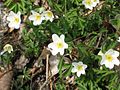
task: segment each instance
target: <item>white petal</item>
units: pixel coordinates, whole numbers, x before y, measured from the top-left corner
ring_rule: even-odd
[[[114,50],[113,49],[109,49],[105,54],[113,54]]]
[[[104,54],[109,54],[113,56],[114,57],[118,57],[119,56],[119,52],[112,49],[110,49]]]
[[[77,70],[74,66],[74,68],[72,68],[71,72],[73,72],[73,73],[77,72]]]
[[[119,39],[116,41],[120,42],[120,36]]]
[[[58,54],[58,50],[50,50],[52,54],[53,56],[54,54],[54,56]]]
[[[114,66],[114,64],[110,62],[106,62],[105,65],[107,68],[112,69]]]
[[[54,21],[53,20],[53,18],[50,18],[50,22]]]
[[[81,71],[78,71],[77,74],[78,77],[82,76],[81,75]]]
[[[11,28],[14,28],[15,24],[16,23],[11,22],[7,25]]]
[[[41,21],[35,21],[34,19],[33,24],[33,25],[37,26],[35,25],[39,25],[43,22]]]
[[[113,60],[112,63],[118,66],[120,63],[120,62],[117,58]]]
[[[60,39],[64,42],[65,37],[62,33],[62,35],[60,35]]]
[[[30,20],[35,20],[35,16],[33,15],[31,15],[27,18]]]
[[[54,43],[50,43],[48,46],[48,48],[53,49],[55,49],[56,48]]]
[[[16,14],[12,11],[10,11],[9,15],[11,16],[15,16]]]
[[[67,49],[68,48],[68,44],[66,43],[64,43],[64,48]]]
[[[98,4],[94,2],[92,5],[94,7]]]
[[[114,50],[114,54],[112,54],[116,57],[120,56],[119,55],[119,52]]]
[[[20,10],[19,12],[18,10],[17,15],[20,16],[21,14]]]
[[[100,63],[100,65],[101,65],[105,64],[105,60],[103,58]]]
[[[85,74],[85,70],[83,70],[82,69],[81,74]]]
[[[64,49],[61,49],[60,51],[60,55],[63,55],[64,53]]]
[[[36,14],[38,13],[33,10],[31,10],[31,11],[33,15]]]
[[[120,38],[119,40],[116,41],[120,42]]]
[[[84,64],[83,67],[84,65],[84,69],[88,68],[86,67],[88,66]]]
[[[57,34],[53,34],[52,37],[53,42],[58,42],[60,39]]]
[[[19,29],[20,25],[21,24],[16,24],[14,28],[17,29]]]
[[[99,55],[101,56],[104,55],[101,50],[100,50],[98,54]]]
[[[78,62],[79,65],[83,65],[83,62],[79,61],[81,62]]]
[[[72,65],[76,67],[78,64],[77,62],[73,62]]]
[[[9,21],[14,21],[14,16],[8,16],[7,19]]]

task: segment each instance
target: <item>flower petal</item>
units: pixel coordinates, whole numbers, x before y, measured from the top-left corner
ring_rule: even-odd
[[[60,39],[57,34],[53,34],[52,37],[53,42],[58,42]]]
[[[85,70],[87,67],[88,66],[84,64],[83,66]]]
[[[120,56],[119,55],[119,52],[114,50],[113,56],[114,55],[116,57]]]
[[[62,35],[60,35],[60,39],[61,39],[63,43],[65,38],[65,37],[62,33]]]
[[[120,62],[117,58],[113,60],[112,63],[118,66],[120,63]]]
[[[82,69],[81,74],[85,74],[85,70],[83,70]]]
[[[112,69],[114,66],[114,64],[109,62],[106,62],[105,65],[107,68]]]
[[[58,54],[58,51],[56,50],[51,50],[52,55],[56,56],[54,55]]]
[[[78,71],[77,74],[78,77],[82,76],[81,75],[81,71]]]
[[[77,72],[77,70],[74,66],[74,68],[72,68],[71,72],[73,73]]]
[[[79,65],[83,65],[83,62],[79,61],[81,62],[78,62]]]
[[[14,28],[15,23],[11,22],[7,25],[11,28]]]
[[[27,18],[30,20],[35,20],[35,16],[33,15],[31,15]]]
[[[72,65],[76,67],[78,64],[79,63],[73,62]]]
[[[17,29],[19,29],[20,25],[21,24],[16,24],[14,28]]]
[[[61,49],[60,51],[60,55],[63,55],[64,53],[64,49]]]
[[[53,50],[57,50],[58,52],[58,50],[55,45],[53,41],[52,43],[49,44],[48,47],[49,48]]]
[[[21,12],[19,10],[17,13],[17,16],[20,16],[21,14]]]

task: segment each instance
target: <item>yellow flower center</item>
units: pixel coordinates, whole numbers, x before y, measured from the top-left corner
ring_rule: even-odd
[[[19,18],[15,17],[15,18],[14,22],[19,23]]]
[[[83,70],[83,66],[82,65],[78,65],[77,68],[79,71],[82,70]]]
[[[93,2],[90,0],[86,0],[86,2],[85,3],[89,5]]]
[[[48,17],[52,17],[52,12],[48,11],[47,14]]]
[[[40,15],[36,15],[36,20],[40,20],[41,18],[41,16]]]
[[[110,54],[106,54],[108,55],[105,55],[106,59],[110,62],[114,59],[113,58]]]
[[[57,44],[57,48],[63,48],[63,43],[62,42],[58,42]]]

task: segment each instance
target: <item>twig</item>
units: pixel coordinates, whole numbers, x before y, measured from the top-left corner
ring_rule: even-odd
[[[95,48],[98,48],[99,45],[102,37],[102,34],[100,34],[100,36],[96,45]]]
[[[48,79],[48,73],[49,75],[48,71],[49,73],[48,66],[48,61],[49,55],[47,53],[46,58],[46,82]]]
[[[47,85],[49,78],[48,80],[49,72],[49,68],[48,70],[49,63],[48,65],[49,54],[47,54],[46,57],[46,80],[40,88],[39,90],[43,90],[41,89],[46,85]]]

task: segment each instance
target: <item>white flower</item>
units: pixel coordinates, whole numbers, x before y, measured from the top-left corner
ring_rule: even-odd
[[[20,15],[21,17],[21,13],[20,10],[17,14],[12,11],[10,11],[9,16],[8,14],[7,19],[9,22],[8,26],[11,28],[13,28],[18,29],[20,26],[21,20]]]
[[[10,53],[14,50],[13,49],[12,45],[8,44],[6,44],[3,48],[5,53],[6,52]]]
[[[112,49],[109,49],[104,55],[103,53],[99,55],[103,56],[102,57],[102,59],[100,63],[101,65],[105,64],[106,67],[110,69],[111,69],[115,66],[113,65],[119,65],[120,63],[120,61],[116,58],[119,56],[119,52]]]
[[[91,10],[93,9],[93,6],[94,8],[97,4],[98,2],[99,4],[99,0],[83,0],[82,3],[84,6],[85,4],[85,7]]]
[[[78,62],[74,62],[71,64],[75,67],[73,67],[71,72],[75,73],[76,72],[77,72],[77,76],[80,77],[82,75],[80,74],[85,74],[85,70],[87,67],[88,66],[82,63],[83,62],[80,62],[76,63]]]
[[[52,12],[48,10],[49,11],[44,11],[43,14],[45,18],[45,20],[50,20],[52,23],[54,16]]]
[[[64,54],[64,49],[68,48],[68,43],[67,45],[64,41],[65,36],[62,34],[59,38],[58,35],[54,34],[53,33],[52,38],[53,42],[48,45],[48,49],[49,47],[52,54],[53,55],[59,54],[58,53],[59,51],[61,56],[62,55]]]
[[[33,25],[36,25],[34,26],[39,25],[40,25],[44,19],[44,16],[43,15],[38,13],[34,11],[30,11],[32,12],[32,15],[29,16],[29,20],[32,20],[33,21]]]
[[[120,42],[120,36],[119,39],[116,41]]]

